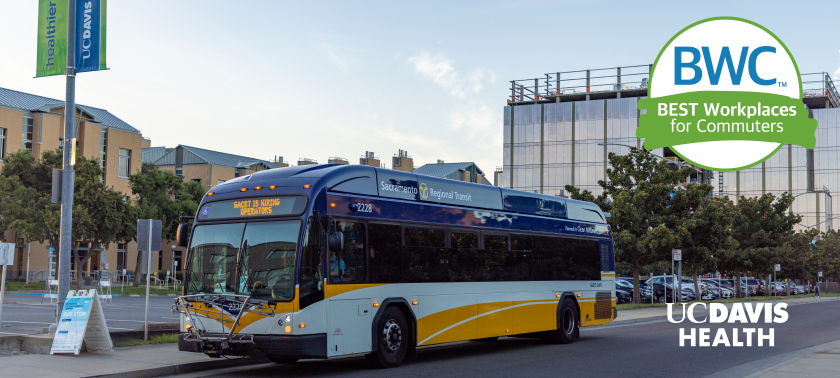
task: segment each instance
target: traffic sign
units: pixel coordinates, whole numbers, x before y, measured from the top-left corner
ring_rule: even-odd
[[[823,272],[818,272],[818,277],[823,277]]]
[[[779,264],[775,264],[774,270],[776,271],[780,271],[781,269],[781,265]]]
[[[681,261],[681,256],[682,250],[680,249],[674,249],[672,250],[673,256],[673,260],[676,261]]]

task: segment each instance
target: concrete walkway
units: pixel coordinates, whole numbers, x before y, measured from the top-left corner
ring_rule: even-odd
[[[178,352],[176,343],[146,346],[122,348],[117,348],[112,352],[103,351],[84,353],[79,355],[65,354],[48,355],[38,354],[23,355],[8,357],[0,357],[0,377],[40,377],[63,378],[119,376],[123,378],[142,377],[154,377],[237,366],[253,363],[264,363],[266,360],[249,358],[241,359],[212,359],[203,354],[187,352]]]
[[[840,347],[830,350],[815,352],[784,363],[770,369],[749,377],[764,378],[793,378],[806,377],[811,378],[830,377],[835,378],[840,376]]]

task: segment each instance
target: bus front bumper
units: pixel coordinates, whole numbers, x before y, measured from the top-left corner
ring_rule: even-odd
[[[225,343],[213,340],[197,341],[190,341],[186,340],[187,333],[180,333],[178,339],[178,347],[180,351],[204,353],[210,356],[232,355],[237,356],[262,356],[270,358],[327,358],[327,334],[322,334],[294,336],[290,335],[236,335],[254,342],[237,342]]]

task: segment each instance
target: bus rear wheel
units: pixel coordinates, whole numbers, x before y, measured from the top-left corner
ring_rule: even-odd
[[[368,362],[376,368],[388,368],[400,366],[404,361],[408,351],[411,338],[406,318],[402,311],[398,308],[394,306],[389,306],[383,313],[377,325],[376,339],[377,347],[377,351],[366,355]]]
[[[579,314],[573,300],[569,298],[565,298],[560,305],[558,312],[558,329],[553,331],[548,331],[541,335],[540,339],[544,342],[558,344],[571,344],[575,339],[577,330],[579,327]]]

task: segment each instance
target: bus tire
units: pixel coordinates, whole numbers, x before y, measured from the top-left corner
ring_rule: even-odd
[[[396,367],[402,364],[406,358],[411,340],[410,329],[404,313],[396,306],[389,306],[383,313],[377,325],[377,335],[376,340],[377,346],[376,351],[367,355],[366,358],[370,364],[377,368],[387,368]]]
[[[574,302],[571,298],[565,298],[560,305],[558,312],[558,330],[548,331],[544,333],[540,336],[541,341],[554,344],[570,344],[575,340],[579,326],[579,316],[577,308]]]
[[[268,357],[269,360],[274,363],[279,364],[289,364],[297,362],[298,360],[297,358],[281,357]]]

